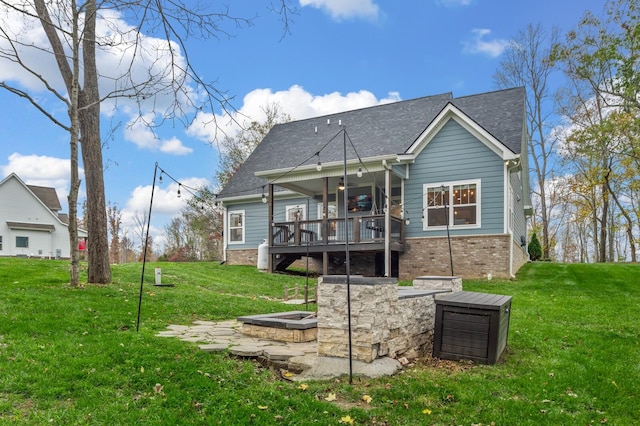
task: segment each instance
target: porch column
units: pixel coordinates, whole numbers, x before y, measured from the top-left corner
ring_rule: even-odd
[[[390,198],[391,190],[391,171],[388,167],[385,170],[385,204],[386,208],[384,209],[385,217],[385,227],[384,225],[385,233],[385,277],[391,277],[391,255],[390,251],[391,233],[391,196]]]
[[[328,253],[326,250],[326,246],[328,243],[328,233],[329,229],[328,222],[328,177],[323,177],[322,202],[323,206],[322,211],[322,223],[321,223],[323,239],[323,245],[325,246],[325,250],[323,250],[323,261],[322,272],[324,276],[328,275],[328,266],[329,258]]]
[[[269,246],[268,265],[268,272],[273,274],[274,270],[274,259],[270,249],[273,247],[273,234],[274,212],[274,191],[273,184],[268,184],[268,206],[267,204],[268,211],[268,236],[267,241]]]

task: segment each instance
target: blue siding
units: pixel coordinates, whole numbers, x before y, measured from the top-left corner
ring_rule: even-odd
[[[465,235],[498,234],[504,233],[504,182],[504,164],[501,158],[493,152],[451,118],[418,156],[415,163],[410,165],[409,178],[405,183],[405,208],[409,213],[412,222],[407,228],[406,237],[442,236],[446,234],[446,230],[436,230],[424,231],[421,220],[423,205],[423,185],[427,183],[436,184],[454,181],[481,180],[480,196],[481,208],[481,227],[473,229],[451,229],[451,235]]]
[[[227,248],[231,250],[238,249],[247,249],[256,248],[266,239],[268,239],[268,204],[259,201],[244,203],[238,203],[227,206],[228,211],[232,211],[245,210],[245,240],[244,244],[229,244]],[[298,198],[290,198],[275,201],[274,210],[274,221],[279,222],[285,221],[285,214],[286,206],[301,205],[307,206],[307,197],[300,197]],[[314,199],[309,199],[309,209],[307,218],[312,220],[317,218],[317,209],[318,201]]]

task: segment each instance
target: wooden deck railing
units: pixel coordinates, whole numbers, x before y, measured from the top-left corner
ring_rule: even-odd
[[[344,244],[347,238],[350,243],[369,243],[385,241],[385,215],[369,215],[367,216],[358,216],[348,217],[346,227],[344,218],[336,218],[325,220],[295,221],[274,223],[273,227],[272,246],[297,246],[325,244]],[[391,216],[390,242],[403,242],[404,236],[404,229],[402,219]]]

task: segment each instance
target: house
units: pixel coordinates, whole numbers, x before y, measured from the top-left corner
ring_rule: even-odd
[[[521,87],[456,98],[447,93],[275,125],[218,195],[224,210],[224,257],[228,264],[256,264],[261,256],[269,271],[283,270],[302,258],[322,274],[345,274],[347,251],[349,255],[350,273],[368,276],[390,276],[408,279],[424,275],[455,275],[465,277],[511,277],[528,260],[526,222],[532,211],[529,193],[525,111],[525,89]]]
[[[27,185],[13,172],[0,182],[0,256],[32,256],[52,258],[70,258],[70,246],[67,215],[60,213],[61,207],[55,188]],[[83,239],[87,237],[87,231],[78,228],[79,238]]]

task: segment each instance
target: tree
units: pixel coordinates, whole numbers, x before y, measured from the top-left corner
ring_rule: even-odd
[[[540,243],[537,237],[536,233],[533,233],[530,240],[528,247],[528,252],[531,260],[534,261],[541,259],[542,255],[542,251]]]
[[[232,16],[224,6],[219,12],[208,2],[195,3],[184,0],[130,1],[126,2],[86,0],[0,0],[0,59],[2,68],[16,70],[14,81],[1,81],[0,87],[26,100],[52,122],[70,134],[71,186],[69,195],[70,241],[72,249],[71,284],[78,285],[78,264],[76,214],[77,193],[79,186],[77,157],[79,142],[85,173],[87,198],[88,260],[88,282],[109,283],[111,279],[100,129],[100,108],[108,102],[114,111],[120,101],[138,112],[132,123],[143,123],[151,128],[167,120],[189,121],[200,111],[220,106],[226,111],[229,106],[227,98],[213,83],[204,81],[194,69],[187,53],[186,39],[197,37],[205,39],[225,34],[224,22],[229,21],[237,25],[250,24],[250,20]],[[98,67],[98,53],[119,58],[118,67]],[[281,0],[281,6],[275,10],[283,17],[284,27],[288,30],[287,16],[290,11],[286,0]],[[50,102],[52,98],[62,104],[67,117],[61,117],[56,113],[60,106]],[[56,64],[57,74],[48,73],[49,64]],[[41,37],[28,38],[43,31],[47,41],[43,42]],[[43,92],[51,96],[43,98]]]
[[[243,125],[239,133],[235,136],[225,136],[220,145],[220,165],[216,173],[216,179],[219,187],[223,187],[245,161],[274,125],[291,121],[291,117],[283,112],[278,104],[269,104],[261,108],[266,117],[264,121],[252,121]]]
[[[111,236],[110,249],[110,259],[111,263],[120,263],[120,236],[122,221],[122,211],[114,204],[109,203],[107,209],[107,214],[109,227],[109,231]]]
[[[519,32],[513,39],[505,51],[498,70],[494,75],[494,81],[498,87],[505,88],[524,86],[527,92],[526,103],[528,137],[527,141],[532,167],[525,172],[533,174],[535,184],[533,190],[536,196],[534,200],[540,205],[535,210],[540,217],[542,236],[542,249],[544,258],[550,258],[552,235],[556,234],[550,228],[553,217],[554,204],[551,202],[549,182],[554,176],[556,161],[556,138],[551,130],[549,118],[553,110],[552,105],[553,98],[549,92],[549,79],[553,70],[549,57],[553,48],[558,42],[558,31],[554,28],[549,34],[539,25],[530,24],[526,29]]]
[[[624,220],[632,260],[636,261],[636,240],[634,231],[638,226],[638,211],[637,206],[639,181],[638,166],[640,115],[640,71],[637,58],[640,53],[640,7],[637,0],[611,0],[606,5],[606,15],[604,21],[587,11],[575,30],[569,32],[564,43],[556,45],[552,59],[559,64],[568,78],[568,83],[560,101],[561,112],[570,120],[572,128],[565,144],[565,155],[575,165],[582,182],[577,183],[596,197],[591,203],[594,228],[599,227],[594,234],[597,250],[597,261],[613,260],[613,237],[617,225],[612,219],[617,211]],[[617,210],[611,210],[612,202]]]

